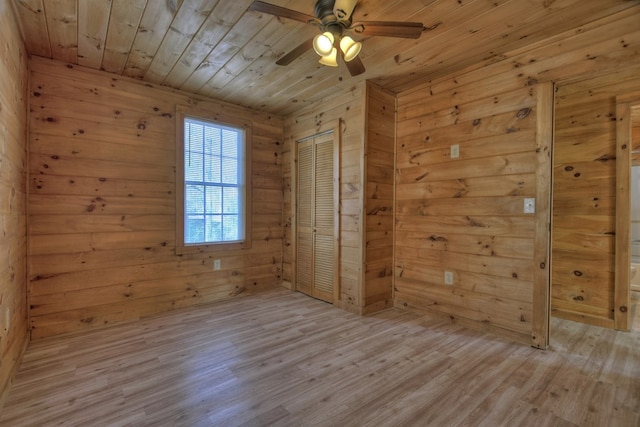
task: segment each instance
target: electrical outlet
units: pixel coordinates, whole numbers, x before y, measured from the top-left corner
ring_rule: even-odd
[[[535,198],[525,198],[524,201],[524,213],[535,213]]]
[[[221,260],[219,259],[215,259],[213,264],[214,270],[220,270],[221,268]]]
[[[450,146],[450,156],[452,159],[459,158],[460,153],[459,148],[459,144],[455,144]]]
[[[444,274],[444,283],[447,285],[453,285],[454,279],[453,272],[447,271],[445,271]]]

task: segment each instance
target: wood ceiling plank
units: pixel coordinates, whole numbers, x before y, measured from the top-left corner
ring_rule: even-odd
[[[245,28],[257,29],[261,29],[274,19],[269,15],[250,11],[241,17],[232,30],[226,34],[224,38],[218,45],[200,64],[180,87],[183,90],[195,93],[198,93],[203,87],[225,64],[236,53],[245,45],[250,38],[246,38],[245,32]],[[283,7],[288,6],[290,1],[279,5]],[[297,24],[300,28],[303,24]],[[252,35],[256,34],[251,30]]]
[[[324,98],[329,97],[341,92],[348,93],[352,93],[355,86],[356,80],[351,78],[347,69],[341,66],[337,69],[324,69],[327,68],[318,64],[316,73],[309,75],[297,80],[295,84],[289,85],[290,91],[285,90],[279,93],[279,96],[274,96],[272,103],[275,109],[279,114],[288,115],[303,107],[316,103],[322,102]],[[297,92],[306,87],[306,85],[316,87],[318,92],[311,91],[304,95]],[[322,91],[327,91],[325,95],[322,95]]]
[[[238,88],[233,96],[245,101],[253,98],[260,99],[265,104],[268,99],[270,103],[278,99],[283,99],[282,103],[288,107],[292,107],[295,105],[300,108],[303,104],[296,98],[294,91],[287,91],[287,88],[291,87],[297,83],[303,81],[310,83],[311,76],[319,70],[325,73],[325,78],[330,78],[335,75],[338,75],[334,69],[330,70],[320,70],[324,68],[317,63],[315,52],[310,52],[303,55],[292,63],[285,67],[275,65],[275,60],[261,59],[263,78],[256,79],[253,83],[249,83],[245,88]],[[282,114],[282,110],[278,107],[272,111]],[[254,63],[253,69],[258,68]],[[340,83],[334,79],[333,83]]]
[[[409,2],[402,0],[384,1],[386,0],[368,0],[366,1],[359,1],[354,10],[352,16],[352,22],[365,21],[403,21],[410,14],[412,14],[429,4],[435,1],[443,1],[441,0],[424,0],[417,2]]]
[[[170,26],[144,77],[144,80],[156,83],[161,83],[169,73],[180,57],[181,54],[198,32],[203,23],[210,15],[219,0],[192,0],[183,3]]]
[[[211,53],[189,77],[181,87],[184,90],[197,93],[205,93],[200,91],[213,75],[223,68],[229,59],[233,57],[262,27],[264,20],[261,16],[253,14],[246,14],[238,21],[238,25],[232,29]]]
[[[416,69],[416,63],[421,60],[421,73],[441,67],[442,63],[456,46],[464,48],[467,56],[474,52],[484,52],[484,49],[478,49],[479,37],[473,35],[478,32],[476,21],[478,17],[490,17],[492,21],[504,19],[502,9],[507,4],[518,4],[513,0],[500,0],[493,2],[476,1],[458,4],[450,2],[437,1],[420,11],[418,15],[411,16],[410,19],[421,17],[429,18],[423,22],[428,29],[419,40],[406,42],[402,40],[401,45],[390,39],[383,39],[377,38],[373,41],[363,43],[366,50],[366,58],[365,65],[376,70],[377,76],[382,76],[375,81],[388,89],[395,91],[389,84],[401,75],[408,81],[414,81],[417,77],[404,71],[410,64],[411,68]]]
[[[421,22],[427,27],[430,34],[434,32],[443,31],[444,28],[453,26],[460,22],[465,22],[471,18],[477,11],[486,9],[487,3],[477,0],[454,2],[445,0],[424,1],[420,8],[413,4],[409,4],[405,2],[386,4],[382,4],[370,12],[364,12],[364,19],[369,20],[379,19],[380,20],[389,20]],[[356,9],[355,16],[355,20],[361,19],[359,9]],[[490,4],[499,4],[510,0],[496,0]],[[372,37],[363,37],[362,40],[367,40]],[[446,24],[442,19],[448,17]],[[375,40],[384,40],[377,37]],[[390,40],[401,41],[397,39]]]
[[[536,60],[541,56],[522,55],[543,41],[552,47],[561,44],[568,50],[567,42],[557,34],[572,35],[571,31],[594,31],[593,25],[600,25],[610,17],[614,19],[626,9],[637,18],[638,2],[618,0],[556,0],[549,2],[534,0],[415,0],[360,0],[353,14],[354,21],[404,21],[421,22],[428,28],[418,40],[354,35],[364,45],[361,57],[367,70],[362,76],[350,77],[343,65],[336,69],[319,66],[315,54],[306,52],[285,68],[274,64],[278,57],[288,52],[316,31],[315,27],[287,19],[247,10],[252,0],[130,0],[11,0],[24,28],[26,46],[30,54],[48,57],[67,63],[75,63],[147,80],[226,100],[233,103],[285,114],[293,112],[302,105],[322,100],[340,91],[349,91],[354,84],[369,79],[394,92],[409,90],[419,84],[467,69],[489,66],[509,56],[518,55],[519,61]],[[269,0],[271,4],[314,15],[314,0]],[[208,5],[214,10],[207,16],[199,15],[197,10],[212,10],[201,5]],[[591,70],[599,61],[581,62]],[[260,22],[250,17],[262,16]]]
[[[314,7],[316,0],[267,0],[266,3],[272,4],[277,6],[286,8],[294,10],[303,14],[315,16]],[[266,14],[262,14],[265,16],[270,16],[272,15]],[[254,13],[260,13],[258,12],[248,11]],[[379,1],[381,0],[374,0]]]
[[[373,69],[378,74],[387,76],[390,82],[404,82],[408,87],[415,86],[418,79],[424,79],[433,76],[437,77],[436,73],[441,69],[445,69],[444,73],[449,74],[465,65],[465,60],[471,56],[469,52],[479,56],[472,58],[473,64],[484,59],[478,55],[484,51],[475,43],[473,49],[460,52],[459,56],[450,68],[440,64],[432,65],[424,64],[420,67],[413,61],[407,61],[409,68],[399,66],[393,57],[387,57],[381,62],[372,62],[369,56],[369,44],[365,44],[362,55],[365,65],[369,70]],[[289,81],[285,82],[287,93],[295,93],[295,97],[289,96],[289,100],[278,97],[278,92],[268,91],[269,95],[272,99],[278,99],[278,105],[273,104],[273,111],[279,111],[282,115],[283,111],[292,111],[302,103],[306,104],[322,100],[317,94],[325,94],[341,90],[342,84],[327,85],[325,80],[317,78],[313,75],[304,74],[308,78],[305,85],[293,84]],[[602,16],[608,16],[613,9],[618,10],[631,7],[628,2],[618,2],[613,0],[597,13]],[[392,49],[395,44],[392,38],[377,38],[378,42],[373,45],[380,50]],[[575,4],[567,0],[561,4],[560,12],[568,13]],[[415,50],[428,51],[428,46],[421,40]],[[455,45],[451,39],[442,40],[444,45]],[[418,74],[420,69],[428,69],[428,74]],[[541,19],[531,25],[539,25],[545,19]],[[367,78],[374,78],[369,71],[366,75]],[[594,17],[595,9],[591,14],[590,21]],[[563,43],[560,37],[557,42]],[[539,63],[537,69],[543,66]],[[408,72],[409,69],[417,71]],[[295,76],[291,76],[296,82]],[[408,51],[408,48],[402,51]]]
[[[504,31],[498,34],[496,41],[501,41],[500,45],[503,50],[510,50],[554,36],[566,28],[566,22],[571,22],[574,27],[580,26],[609,15],[622,11],[630,6],[630,2],[621,2],[617,0],[603,0],[595,4],[591,3],[587,4],[583,1],[568,0],[563,2],[558,1],[547,8],[540,8],[536,14],[514,14],[513,16],[522,20],[502,24]],[[544,25],[539,24],[544,21]]]
[[[262,100],[273,99],[283,95],[288,86],[305,79],[321,67],[315,58],[316,54],[312,51],[304,54],[286,67],[275,65],[275,58],[261,58],[255,63],[251,65],[249,72],[253,74],[253,79],[247,79],[245,73],[238,79],[234,80],[233,85],[237,85],[232,93],[225,92],[221,95],[228,99],[236,98],[242,102],[253,98]],[[294,99],[296,94],[290,93],[286,98],[285,104],[289,107],[293,107],[296,103]],[[326,70],[326,77],[329,78],[333,75]],[[239,87],[241,81],[245,82],[243,87]],[[283,114],[279,110],[276,114]],[[271,91],[274,90],[272,99]],[[298,108],[302,105],[298,103]]]
[[[304,73],[296,73],[296,67],[290,66],[284,75],[285,80],[265,89],[269,96],[274,96],[278,102],[278,111],[286,111],[291,112],[303,105],[321,101],[328,93],[347,92],[351,90],[356,82],[369,77],[372,72],[368,71],[355,78],[351,77],[345,65],[340,60],[337,68],[323,66],[318,64],[316,54],[312,53],[315,57],[311,62],[312,68],[306,69]],[[366,68],[367,66],[366,57],[362,56]]]
[[[424,3],[417,12],[414,4],[411,8],[406,8],[406,2],[400,2],[393,4],[366,5],[367,9],[358,7],[354,13],[356,20],[364,16],[367,20],[390,16],[400,21],[405,20],[425,22],[425,26],[434,26],[434,31],[443,31],[449,25],[442,26],[441,17],[450,16],[451,26],[458,25],[467,21],[494,4],[500,4],[509,0],[486,3],[478,0],[462,3],[443,0],[437,0]],[[422,39],[416,41],[385,37],[363,38],[363,52],[361,53],[365,67],[369,70],[365,75],[366,79],[389,73],[393,75],[402,73],[408,74],[407,70],[415,65],[410,61],[398,63],[395,58],[398,52],[403,52],[414,46],[422,45],[425,35]],[[278,111],[289,111],[297,103],[311,103],[320,101],[327,91],[346,90],[352,83],[354,79],[344,72],[341,64],[339,75],[334,78],[326,73],[325,67],[319,67],[313,75],[306,74],[306,80],[291,84],[290,79],[286,86],[288,93],[295,93],[297,97],[284,100],[279,104]],[[458,16],[463,6],[467,7],[466,12]],[[270,96],[274,96],[273,88],[269,88]],[[430,17],[432,21],[427,21],[423,17]],[[376,58],[378,62],[371,60]]]
[[[235,75],[228,73],[225,80],[217,79],[218,75],[208,82],[207,86],[220,88],[217,93],[221,97],[227,99],[241,99],[254,96],[253,94],[265,87],[270,86],[274,76],[278,76],[280,72],[285,70],[283,66],[274,65],[278,53],[274,52],[273,47],[267,46],[267,50],[263,53],[257,56],[255,60],[251,63],[247,63],[245,68],[242,72]],[[314,54],[311,48],[300,56],[308,57]],[[235,56],[239,61],[238,55],[243,57],[244,53],[242,52]],[[291,33],[287,32],[284,38],[289,38]],[[261,34],[257,34],[256,39],[260,38]]]
[[[313,28],[300,23],[297,29],[292,30],[271,48],[277,53],[275,57],[263,56],[259,58],[249,67],[248,72],[253,74],[251,81],[243,76],[240,80],[236,79],[233,83],[236,87],[232,95],[223,95],[229,99],[236,98],[246,101],[252,98],[263,100],[269,99],[274,100],[279,97],[283,97],[283,105],[290,109],[302,105],[302,100],[296,97],[294,91],[290,89],[298,83],[302,86],[312,84],[312,79],[327,80],[329,85],[333,86],[336,90],[340,90],[340,81],[349,78],[346,69],[325,67],[318,64],[318,55],[312,51],[304,54],[287,66],[279,66],[275,64],[277,58],[286,53],[298,44],[300,40],[313,36]],[[348,86],[345,82],[345,91],[353,82]]]
[[[244,96],[237,93],[238,99],[258,98],[269,97],[276,99],[279,95],[286,96],[273,111],[290,112],[301,105],[317,101],[327,94],[326,90],[331,93],[341,90],[348,90],[354,81],[342,63],[337,70],[318,66],[315,54],[312,54],[313,60],[305,56],[299,60],[311,61],[308,65],[297,62],[292,63],[286,71],[279,67],[268,68],[268,70],[279,75],[277,79],[261,79],[254,90],[242,91]],[[391,19],[403,21],[410,20],[421,20],[415,17],[416,5],[401,1],[387,2],[377,1],[359,5],[354,12],[354,20]],[[423,4],[420,11],[427,10],[426,5],[430,6],[430,12],[437,4],[451,11],[459,9],[458,3],[453,3],[442,1],[428,1]],[[385,45],[392,46],[386,49],[389,56],[393,56],[398,48],[397,43],[407,43],[396,38],[381,38],[375,37],[376,42],[387,40]],[[258,67],[252,66],[250,70],[254,70]],[[368,48],[366,43],[362,51]],[[300,41],[300,34],[295,40]],[[295,96],[285,95],[286,94],[295,94]],[[365,67],[368,67],[365,59]],[[384,73],[384,69],[379,72]]]
[[[46,20],[49,33],[49,37],[51,48],[51,54],[53,58],[64,62],[77,63],[78,38],[77,35],[77,7],[76,0],[51,0],[43,3],[46,16]]]
[[[629,6],[628,2],[620,2],[616,0],[605,0],[599,3],[587,3],[575,0],[558,0],[550,4],[532,2],[526,7],[527,13],[522,13],[523,5],[520,1],[511,0],[498,8],[479,14],[461,28],[467,32],[459,31],[457,35],[451,32],[429,41],[432,45],[421,43],[406,50],[399,56],[399,60],[410,60],[432,78],[448,74],[465,64],[469,65],[483,60],[502,59],[505,53],[553,36],[567,27],[567,22],[571,22],[574,27],[590,22],[600,15],[604,16],[623,10]],[[415,86],[415,79],[423,76],[406,76],[400,78],[388,76],[376,82],[394,91],[402,91],[409,87]]]
[[[83,0],[78,2],[78,64],[96,69],[100,69],[102,63],[102,59],[111,9],[111,0]]]
[[[522,74],[509,84],[522,85],[527,83],[528,75],[544,72],[550,65],[553,69],[563,64],[556,57],[549,65],[544,64],[546,60],[570,51],[582,50],[594,44],[611,39],[611,23],[616,22],[616,33],[622,37],[626,34],[634,32],[637,28],[637,9],[632,9],[625,12],[594,21],[579,27],[566,30],[557,34],[550,38],[524,46],[508,53],[503,59],[511,58],[521,64]],[[499,62],[494,58],[489,58],[465,68],[458,69],[456,74],[412,86],[411,92],[418,92],[423,89],[427,88],[434,93],[448,98],[461,85],[471,85],[481,80],[485,83],[488,75],[497,82],[509,82],[512,65],[504,60]],[[591,36],[586,40],[580,35],[585,32],[589,32]],[[473,70],[483,69],[483,73],[474,73]]]
[[[529,11],[526,22],[517,23],[513,22],[505,32],[497,35],[492,39],[483,39],[482,44],[485,48],[473,55],[460,50],[445,63],[438,63],[438,74],[432,74],[432,78],[443,76],[459,69],[462,64],[458,62],[461,58],[466,58],[467,65],[474,63],[488,64],[505,59],[503,53],[523,48],[528,49],[540,41],[547,40],[558,35],[571,28],[576,28],[606,17],[611,14],[632,6],[630,2],[620,2],[616,0],[608,0],[596,4],[570,1],[556,2],[547,10],[541,7]],[[394,90],[399,91],[416,84],[405,79],[404,83],[399,80],[394,83]],[[556,41],[561,46],[564,42],[561,37]],[[571,26],[567,26],[567,22],[571,22]],[[481,53],[486,52],[483,58]]]
[[[260,69],[256,66],[259,62],[255,61],[267,53],[271,46],[275,44],[281,39],[289,34],[291,29],[295,24],[289,21],[284,25],[273,19],[260,31],[243,47],[236,52],[226,63],[223,68],[214,75],[203,87],[200,92],[205,93],[217,94],[223,98],[239,89],[246,90],[245,84],[253,82],[259,83],[265,76],[260,76]],[[271,59],[271,55],[266,56]]]
[[[425,21],[425,26],[429,28],[418,42],[405,43],[401,46],[396,46],[397,51],[402,53],[395,55],[391,55],[388,48],[379,46],[389,46],[390,42],[386,40],[375,43],[374,49],[367,48],[365,65],[383,72],[376,73],[383,77],[375,78],[377,83],[393,91],[397,91],[406,88],[401,83],[414,87],[418,78],[431,77],[433,72],[444,68],[444,62],[447,57],[456,46],[464,50],[458,59],[462,67],[489,55],[486,48],[478,49],[478,46],[486,46],[486,33],[480,42],[473,34],[479,31],[475,26],[474,21],[479,17],[498,23],[496,27],[509,24],[502,24],[499,10],[509,3],[513,6],[519,5],[518,15],[522,15],[522,3],[502,0],[497,2],[469,2],[457,5],[435,2],[419,12],[419,16],[433,17],[433,21]],[[409,73],[405,71],[406,67],[399,66],[409,62],[412,69],[421,69],[420,73],[414,72]],[[470,53],[477,52],[479,57],[471,59]],[[417,62],[422,58],[428,58],[418,67]],[[529,4],[529,8],[536,8],[534,4]],[[391,85],[397,82],[398,87]],[[456,37],[460,40],[452,39]]]
[[[137,30],[133,45],[128,57],[123,74],[127,76],[141,78],[143,77],[152,61],[155,54],[172,22],[175,15],[178,11],[182,4],[182,0],[168,2],[160,1],[154,1],[148,2]]]
[[[51,50],[45,14],[44,9],[43,0],[18,0],[14,3],[16,6],[16,11],[22,24],[23,30],[27,36],[25,42],[27,51],[34,55],[51,58]]]
[[[102,68],[106,71],[122,74],[134,40],[148,0],[113,0],[113,6],[112,6],[102,62]]]
[[[250,4],[252,0],[240,0],[231,2],[222,1],[218,3],[195,36],[186,48],[170,72],[164,80],[164,84],[174,87],[180,87],[213,51],[232,28],[237,25],[238,21]]]

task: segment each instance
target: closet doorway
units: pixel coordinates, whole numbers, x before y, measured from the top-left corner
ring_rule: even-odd
[[[339,153],[338,135],[335,130],[329,131],[298,140],[296,144],[296,212],[295,233],[296,237],[295,262],[295,289],[312,297],[335,304],[339,298],[338,276],[339,270]]]

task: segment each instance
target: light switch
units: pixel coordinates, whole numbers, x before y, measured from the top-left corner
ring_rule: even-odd
[[[460,153],[459,148],[459,144],[455,144],[450,146],[450,156],[452,159],[457,158],[459,158]]]
[[[447,285],[453,285],[454,278],[453,276],[453,272],[447,271],[445,271],[444,274],[444,283]]]
[[[524,213],[535,213],[535,198],[525,198],[524,201]]]

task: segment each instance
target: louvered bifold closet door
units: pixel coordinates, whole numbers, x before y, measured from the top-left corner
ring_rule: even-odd
[[[296,245],[296,289],[311,296],[334,303],[335,275],[337,269],[336,202],[337,187],[334,182],[335,160],[334,135],[332,133],[307,139],[297,144]]]
[[[334,190],[333,181],[334,173],[333,150],[333,134],[318,137],[315,142],[315,152],[314,160],[315,166],[314,199],[314,241],[313,296],[328,301],[333,301],[334,273],[334,223],[335,219],[334,204]]]
[[[308,140],[298,144],[297,195],[297,214],[296,212],[297,223],[296,232],[297,236],[296,247],[296,286],[297,290],[312,296],[313,235],[313,191],[314,187],[313,182],[313,150],[314,152],[313,140]]]

